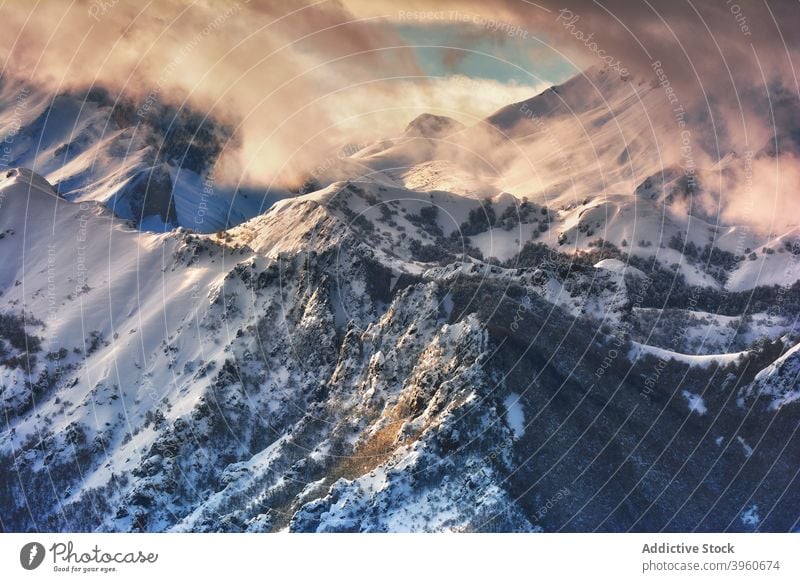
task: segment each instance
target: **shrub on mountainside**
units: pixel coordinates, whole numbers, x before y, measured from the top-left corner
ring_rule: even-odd
[[[20,368],[30,371],[36,366],[36,355],[41,349],[42,339],[28,333],[25,325],[42,325],[40,321],[24,316],[11,313],[0,313],[0,365],[10,368]]]
[[[497,216],[492,204],[491,200],[486,200],[478,207],[470,210],[467,221],[462,223],[460,227],[462,235],[467,236],[471,236],[485,232],[494,227],[497,220]]]

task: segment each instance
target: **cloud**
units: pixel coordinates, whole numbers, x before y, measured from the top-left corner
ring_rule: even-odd
[[[611,61],[637,79],[662,83],[659,101],[649,101],[643,113],[657,122],[655,139],[638,155],[661,162],[660,168],[644,163],[638,166],[653,172],[686,162],[682,151],[686,135],[694,160],[711,184],[720,181],[712,176],[716,162],[730,152],[739,153],[737,167],[742,165],[744,151],[761,152],[752,163],[753,185],[745,187],[744,170],[739,168],[723,193],[715,192],[712,199],[697,201],[709,207],[716,205],[722,220],[748,223],[766,234],[782,227],[800,204],[798,153],[800,120],[800,76],[795,68],[800,48],[796,3],[729,0],[714,2],[683,2],[652,0],[634,3],[624,0],[589,0],[521,2],[514,0],[492,2],[443,0],[432,9],[426,0],[404,0],[401,8],[394,2],[347,0],[348,9],[359,15],[389,14],[397,22],[419,21],[420,26],[436,27],[443,22],[463,21],[504,30],[520,29],[531,34],[518,36],[511,41],[531,44],[530,54],[560,60],[576,71]],[[586,181],[579,170],[587,166],[610,176],[618,169],[587,156],[575,171],[579,180]],[[590,150],[614,149],[603,136],[591,136]],[[542,181],[558,186],[560,182],[555,170],[542,172]],[[529,162],[519,155],[514,163],[522,177]],[[629,135],[616,138],[616,150],[626,149]]]
[[[243,144],[239,168],[247,176],[264,180],[284,162],[281,158],[301,146],[309,135],[334,124],[336,117],[348,117],[353,111],[341,106],[335,118],[325,106],[316,106],[327,95],[345,95],[350,91],[367,91],[368,83],[385,76],[420,76],[415,57],[388,25],[366,18],[356,18],[336,3],[318,3],[316,7],[284,2],[245,2],[231,3],[159,1],[142,8],[138,2],[100,2],[71,3],[6,4],[3,8],[4,36],[2,54],[5,74],[49,85],[53,91],[76,90],[98,85],[113,89],[146,109],[159,102],[187,103],[238,127],[237,142]],[[371,87],[380,94],[379,83]]]
[[[721,207],[724,221],[731,224],[751,224],[758,228],[760,235],[780,235],[789,228],[800,226],[800,221],[795,210],[798,206],[798,192],[800,192],[800,161],[795,154],[788,154],[778,157],[763,156],[752,158],[748,152],[738,166],[734,179],[730,181],[721,196]]]
[[[427,109],[447,109],[450,115],[474,120],[509,101],[542,89],[538,86],[523,86],[455,77],[449,79],[427,78],[414,55],[389,21],[371,16],[356,16],[337,2],[238,2],[230,3],[162,1],[145,6],[129,1],[83,2],[4,5],[2,12],[5,33],[1,52],[5,73],[49,85],[53,91],[75,90],[101,85],[133,99],[145,111],[160,102],[187,103],[237,128],[226,165],[231,178],[262,182],[299,171],[343,142],[375,138],[401,130],[410,119]]]
[[[469,124],[504,104],[529,97],[544,87],[536,79],[542,68],[560,62],[562,71],[578,71],[611,58],[637,78],[654,81],[657,61],[673,91],[674,102],[666,91],[648,114],[658,118],[655,109],[671,112],[675,106],[685,107],[699,161],[710,164],[730,151],[760,150],[778,139],[776,171],[790,173],[795,169],[800,85],[794,68],[800,43],[795,3],[738,0],[699,3],[664,0],[633,3],[624,0],[536,1],[423,0],[261,1],[218,2],[165,0],[144,5],[128,0],[80,0],[75,2],[5,3],[0,11],[5,26],[0,48],[4,74],[29,78],[59,91],[104,85],[144,105],[151,101],[186,102],[237,127],[226,165],[230,179],[262,182],[302,172],[343,143],[397,134],[411,118],[424,111],[447,114]],[[486,50],[502,47],[504,54],[528,55],[515,65],[532,75],[525,85],[462,77],[428,78],[418,54],[398,31],[399,25],[430,31],[435,44],[437,26],[457,29],[455,47],[469,47],[480,37]],[[674,161],[680,153],[672,130],[663,132],[658,144],[666,162]],[[458,68],[463,51],[442,49],[440,61]],[[782,194],[790,181],[774,176],[781,204],[790,204],[795,194]],[[519,51],[506,51],[513,42]],[[724,216],[742,215],[733,209]]]

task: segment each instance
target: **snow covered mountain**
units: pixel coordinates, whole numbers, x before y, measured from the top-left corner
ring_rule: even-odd
[[[137,108],[132,101],[116,98],[101,88],[53,95],[43,89],[5,77],[0,82],[0,133],[4,138],[3,167],[28,167],[46,178],[62,196],[72,201],[96,201],[104,203],[121,218],[129,220],[142,229],[159,232],[181,225],[200,232],[213,232],[241,222],[259,213],[287,192],[256,192],[251,189],[227,187],[214,181],[213,168],[225,148],[236,148],[229,128],[187,106],[179,107],[151,103]]]
[[[656,101],[660,87],[595,71],[520,104],[510,105],[472,128],[440,116],[422,115],[399,136],[370,144],[306,180],[310,192],[276,202],[263,213],[235,193],[218,193],[213,228],[188,230],[208,163],[217,153],[213,129],[190,171],[147,146],[128,126],[97,130],[100,105],[75,113],[70,96],[31,110],[14,148],[15,165],[0,177],[0,403],[5,421],[0,438],[0,524],[4,531],[653,531],[795,531],[800,517],[797,377],[800,301],[800,241],[795,227],[772,237],[738,225],[709,221],[709,214],[675,202],[699,194],[682,184],[680,171],[652,156],[653,140],[675,130],[669,111],[653,136],[641,130],[641,107],[629,93]],[[34,132],[44,111],[64,120],[62,132]],[[583,98],[590,82],[603,98]]]

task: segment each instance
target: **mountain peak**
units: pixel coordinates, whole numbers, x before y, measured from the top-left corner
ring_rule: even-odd
[[[409,123],[403,135],[409,137],[441,138],[465,128],[465,126],[456,120],[446,116],[423,113],[418,116]]]
[[[22,184],[28,186],[29,189],[35,189],[56,196],[58,195],[52,185],[44,177],[29,169],[20,167],[18,168],[10,168],[6,170],[0,179],[0,188],[4,188],[13,184]]]
[[[522,121],[553,118],[559,115],[567,115],[572,116],[589,111],[598,107],[604,107],[617,94],[627,94],[627,80],[604,67],[592,66],[558,85],[554,85],[531,98],[502,107],[485,119],[486,123],[504,131],[510,130]]]

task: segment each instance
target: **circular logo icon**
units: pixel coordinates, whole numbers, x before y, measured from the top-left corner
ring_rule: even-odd
[[[23,546],[20,552],[20,562],[23,568],[27,570],[33,570],[40,566],[45,557],[45,549],[43,545],[37,542],[30,542]]]

